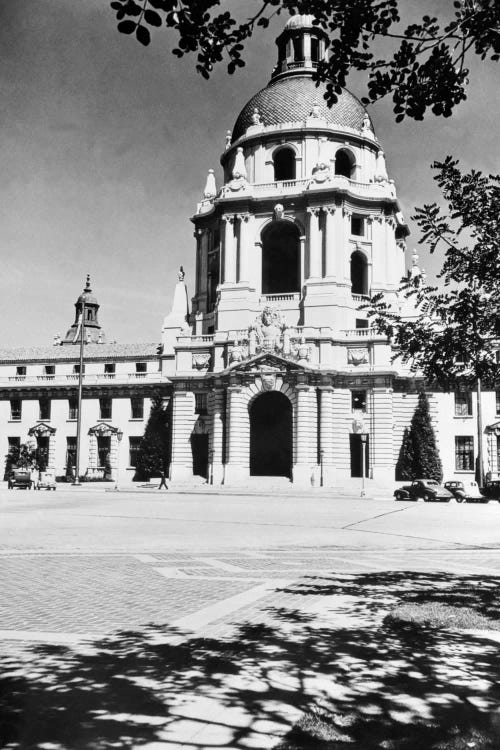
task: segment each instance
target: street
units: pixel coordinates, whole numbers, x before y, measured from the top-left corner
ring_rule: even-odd
[[[0,491],[1,532],[0,651],[5,669],[46,675],[49,683],[62,681],[67,697],[68,664],[74,679],[90,680],[81,660],[94,659],[100,671],[104,653],[118,658],[106,676],[92,672],[90,684],[103,683],[122,670],[123,658],[134,661],[134,685],[141,681],[143,651],[155,662],[151,695],[167,704],[167,719],[158,706],[133,709],[142,716],[142,730],[125,742],[131,723],[138,729],[127,693],[114,697],[113,710],[97,701],[74,720],[78,742],[99,747],[112,736],[127,746],[143,745],[152,748],[273,747],[311,701],[328,692],[328,663],[320,659],[314,675],[299,654],[290,654],[294,638],[329,640],[325,633],[373,632],[401,591],[432,587],[497,585],[500,572],[500,505],[397,503],[391,498],[336,497],[330,493],[253,495],[206,492],[108,492],[59,488],[56,492]],[[128,714],[122,728],[101,736],[103,724],[94,720],[99,711]],[[45,739],[56,746],[73,747],[58,717]],[[161,682],[157,669],[172,658],[182,674],[174,684]],[[235,643],[244,644],[246,656],[226,674],[227,648],[234,654]],[[266,658],[276,659],[285,638],[287,656],[273,662],[273,674],[262,677]],[[261,696],[255,704],[243,698],[252,688]],[[460,659],[477,648],[459,643]],[[36,683],[18,688],[24,702]],[[262,628],[274,634],[267,652]],[[180,655],[170,651],[159,660],[157,648],[166,649],[181,649]],[[496,644],[477,649],[496,657]],[[218,681],[205,658],[217,661]],[[201,648],[204,655],[193,667],[192,654]],[[418,714],[421,708],[412,698],[409,705]]]

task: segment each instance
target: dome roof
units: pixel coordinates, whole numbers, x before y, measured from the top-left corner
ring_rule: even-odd
[[[252,123],[252,115],[257,108],[262,123],[266,126],[278,125],[283,123],[303,121],[310,116],[314,104],[319,105],[320,116],[331,126],[346,127],[361,130],[363,119],[366,115],[366,110],[358,99],[348,91],[344,89],[333,106],[329,109],[324,98],[326,83],[320,83],[318,87],[309,73],[304,75],[290,75],[272,80],[269,84],[250,99],[241,111],[236,121],[232,135],[233,142],[245,134],[246,130]]]
[[[314,19],[314,15],[308,14],[299,14],[291,16],[284,28],[286,30],[292,29],[313,28],[318,28],[318,24],[314,25],[313,23]]]

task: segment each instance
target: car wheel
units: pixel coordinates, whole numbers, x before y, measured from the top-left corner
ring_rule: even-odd
[[[429,492],[426,492],[423,494],[423,498],[424,502],[431,502],[433,498],[432,497]]]
[[[464,496],[458,495],[456,497],[456,502],[459,503],[463,503],[465,500]]]
[[[405,498],[404,493],[399,491],[395,492],[395,500],[398,501],[403,501]]]

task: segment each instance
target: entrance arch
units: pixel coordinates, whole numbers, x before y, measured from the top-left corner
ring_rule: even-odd
[[[260,394],[252,403],[249,410],[250,422],[250,475],[255,476],[285,476],[291,478],[293,449],[292,410],[291,402],[284,394],[274,391]]]

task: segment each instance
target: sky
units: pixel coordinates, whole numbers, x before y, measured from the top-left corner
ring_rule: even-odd
[[[49,345],[56,333],[64,334],[74,320],[74,304],[89,272],[100,307],[100,321],[109,340],[147,342],[160,340],[162,322],[170,307],[179,265],[184,265],[189,295],[194,294],[194,239],[191,218],[202,195],[208,169],[213,168],[221,185],[220,155],[224,147],[225,134],[248,99],[268,82],[275,60],[274,39],[286,21],[284,15],[246,44],[246,68],[229,77],[223,64],[207,83],[196,73],[194,56],[179,60],[170,53],[177,39],[169,29],[156,30],[148,48],[117,32],[114,14],[105,0],[0,0],[0,273],[1,347]],[[369,109],[407,220],[417,206],[439,199],[429,164],[450,154],[461,159],[462,168],[499,173],[498,126],[500,115],[496,64],[473,61],[468,98],[449,120],[430,116],[423,121],[395,124],[389,100]],[[452,0],[418,0],[419,15],[452,6]],[[227,0],[221,4],[237,11],[258,0]],[[431,272],[439,261],[422,250],[420,264]],[[349,87],[358,96],[365,94],[362,77],[357,74]],[[409,220],[413,232],[409,240],[408,260],[418,241],[418,232]],[[400,5],[414,13],[416,4],[405,0]]]

